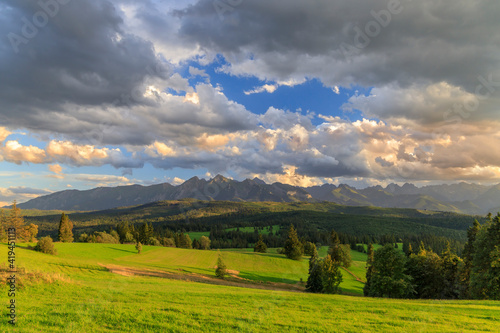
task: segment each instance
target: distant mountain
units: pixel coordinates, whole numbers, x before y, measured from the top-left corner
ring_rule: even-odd
[[[84,191],[74,190],[63,191],[40,197],[18,205],[23,209],[60,210],[73,210],[92,211],[145,204],[158,201],[191,198],[202,200],[249,201],[296,202],[300,201],[311,202],[327,201],[350,206],[374,206],[388,208],[409,208],[425,210],[445,211],[475,215],[484,215],[489,212],[496,213],[500,207],[500,184],[491,186],[463,183],[448,185],[433,185],[420,188],[408,183],[401,186],[392,183],[385,187],[377,186],[359,189],[343,184],[338,186],[330,184],[305,188],[279,183],[268,184],[257,178],[237,181],[219,175],[209,180],[194,177],[175,187],[167,183],[149,186],[136,185],[93,189]]]
[[[292,202],[297,201],[315,201],[305,189],[284,184],[276,183],[269,185],[259,179],[247,179],[241,182],[233,180],[218,175],[212,179],[208,180],[193,177],[177,187],[167,183],[149,186],[136,185],[115,187],[102,187],[84,191],[74,190],[67,190],[36,198],[18,205],[21,209],[35,209],[46,210],[50,209],[61,210],[74,210],[89,211],[100,210],[137,205],[166,200],[176,200],[188,198],[193,198],[201,200],[258,201]]]

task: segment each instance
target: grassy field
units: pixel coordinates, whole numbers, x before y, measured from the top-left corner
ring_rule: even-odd
[[[23,286],[16,296],[18,320],[17,332],[235,332],[479,332],[500,332],[500,303],[484,301],[419,301],[375,299],[342,295],[321,295],[283,291],[252,289],[182,281],[155,277],[123,276],[110,272],[102,266],[109,264],[148,269],[213,275],[218,251],[201,251],[143,246],[143,254],[137,255],[133,245],[97,244],[56,244],[58,256],[45,255],[21,248],[16,251],[16,265],[25,267],[30,274],[17,273]],[[240,270],[240,275],[251,280],[294,282],[307,276],[307,259],[299,262],[289,260],[275,253],[255,254],[248,250],[221,251],[229,269]],[[0,328],[0,332],[11,332],[4,308]],[[362,263],[366,255],[360,254],[353,257],[355,263]],[[5,283],[1,302],[8,303]],[[6,245],[0,245],[0,251],[7,252]]]

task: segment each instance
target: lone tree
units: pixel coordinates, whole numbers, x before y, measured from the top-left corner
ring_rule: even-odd
[[[141,242],[138,242],[136,245],[136,249],[138,252],[138,254],[140,254],[142,250],[142,246]]]
[[[259,238],[257,243],[255,244],[254,248],[254,252],[265,253],[267,252],[267,246],[264,242],[263,240],[263,236],[260,234],[259,233]]]
[[[284,251],[285,255],[289,258],[295,260],[299,260],[302,258],[303,252],[303,246],[301,242],[300,242],[298,238],[297,233],[293,225],[290,225],[288,236],[285,242]]]
[[[74,239],[72,229],[73,229],[73,225],[65,213],[62,213],[59,226],[58,238],[60,242],[65,242],[72,243]]]
[[[217,262],[217,266],[215,271],[216,277],[223,279],[228,275],[227,268],[224,262],[221,254],[219,252],[219,256]]]

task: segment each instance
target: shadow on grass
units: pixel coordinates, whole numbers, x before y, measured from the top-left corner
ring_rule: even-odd
[[[256,274],[245,272],[240,272],[239,277],[250,280],[255,281],[271,282],[278,283],[295,284],[300,281],[284,278],[274,277],[264,276]]]
[[[109,246],[106,247],[106,248],[118,251],[129,253],[135,254],[137,253],[137,249],[136,251],[121,249]]]
[[[51,265],[69,268],[74,268],[86,270],[95,271],[102,271],[106,272],[109,270],[104,267],[97,266],[91,265],[86,266],[78,265],[74,265],[59,263],[49,263],[49,265]]]

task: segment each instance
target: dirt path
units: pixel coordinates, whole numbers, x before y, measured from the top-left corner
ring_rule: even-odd
[[[298,283],[294,285],[285,283],[265,282],[258,283],[254,281],[245,279],[237,276],[236,271],[231,272],[230,277],[223,280],[209,276],[199,274],[184,272],[186,273],[174,273],[163,271],[159,271],[144,269],[121,266],[110,264],[98,264],[101,266],[109,270],[110,272],[124,276],[147,276],[156,277],[179,280],[220,285],[269,290],[282,291],[305,292],[305,287]]]

